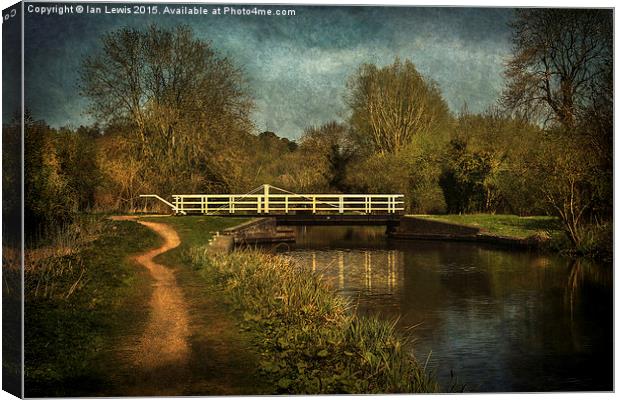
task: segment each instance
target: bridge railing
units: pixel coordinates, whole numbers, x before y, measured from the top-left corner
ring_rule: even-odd
[[[322,214],[371,214],[375,213],[386,214],[402,213],[404,209],[404,195],[394,194],[278,194],[247,194],[243,195],[225,194],[216,194],[200,195],[196,194],[178,195],[173,195],[173,210],[178,213],[225,214],[299,214],[303,213]]]

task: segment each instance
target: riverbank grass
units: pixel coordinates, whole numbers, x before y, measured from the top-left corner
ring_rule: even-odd
[[[548,216],[537,216],[521,217],[514,215],[471,214],[463,214],[461,215],[414,215],[412,216],[462,225],[474,226],[482,229],[491,234],[500,236],[511,237],[522,239],[530,237],[543,235],[551,237],[555,237],[562,234],[561,226],[559,221],[556,217]]]
[[[224,217],[210,216],[162,216],[160,217],[142,217],[141,220],[164,223],[173,227],[182,239],[182,245],[168,253],[179,253],[192,247],[205,245],[216,232],[221,232],[227,228],[234,227],[250,220],[250,218]]]
[[[247,250],[221,256],[211,256],[205,247],[195,247],[190,250],[188,261],[198,268],[203,277],[221,292],[221,297],[232,309],[240,322],[241,328],[253,335],[255,344],[261,352],[260,370],[266,382],[270,382],[276,393],[288,394],[345,393],[426,393],[439,391],[439,387],[423,365],[419,364],[408,351],[408,339],[397,332],[394,322],[356,316],[347,303],[323,282],[319,275],[285,257]]]
[[[242,218],[200,217],[150,217],[142,219],[169,224],[181,235],[182,244],[177,248],[159,257],[162,264],[186,266],[177,270],[177,280],[181,286],[195,288],[194,293],[202,298],[217,298],[216,308],[224,306],[227,317],[233,318],[243,333],[241,340],[250,340],[260,357],[256,364],[261,384],[256,386],[253,394],[268,393],[300,394],[313,393],[397,393],[436,392],[440,389],[428,372],[406,350],[409,339],[397,332],[394,323],[374,318],[357,317],[344,299],[326,286],[319,275],[283,257],[252,251],[236,251],[230,255],[211,256],[207,250],[208,241],[214,233],[247,221]],[[248,380],[256,380],[255,376],[248,376]]]

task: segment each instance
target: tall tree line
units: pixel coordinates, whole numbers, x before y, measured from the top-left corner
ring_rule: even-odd
[[[32,172],[25,180],[34,200],[28,206],[36,223],[47,225],[70,219],[73,213],[87,209],[127,211],[140,208],[139,193],[244,192],[266,182],[297,192],[398,192],[406,195],[408,213],[463,213],[474,212],[559,215],[574,246],[585,239],[593,227],[611,222],[612,192],[613,75],[611,13],[605,10],[560,10],[530,9],[517,11],[512,25],[514,52],[506,67],[506,87],[498,104],[477,115],[464,108],[457,116],[451,112],[436,82],[420,73],[412,61],[397,59],[385,66],[363,64],[343,83],[348,114],[343,122],[329,121],[320,126],[308,127],[295,143],[270,131],[257,135],[250,119],[253,103],[242,69],[216,51],[211,43],[197,39],[187,26],[168,29],[153,26],[142,30],[122,28],[102,36],[100,51],[83,59],[80,91],[90,102],[90,111],[99,124],[92,128],[52,129],[40,121],[29,120],[26,127],[27,164]]]

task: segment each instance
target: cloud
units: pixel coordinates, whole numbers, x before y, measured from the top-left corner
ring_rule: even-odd
[[[38,118],[43,118],[53,125],[78,124],[90,121],[82,115],[86,101],[78,96],[77,89],[79,62],[83,54],[98,50],[100,34],[125,25],[143,27],[151,23],[172,26],[181,23],[190,24],[198,38],[211,41],[214,47],[244,69],[257,105],[253,114],[258,130],[270,129],[291,138],[298,138],[306,127],[341,119],[347,114],[344,99],[347,80],[363,62],[371,62],[381,66],[391,63],[395,57],[412,60],[421,73],[438,83],[449,106],[457,112],[466,101],[471,111],[481,111],[495,102],[503,84],[503,60],[510,52],[510,33],[506,24],[512,11],[507,9],[383,7],[296,7],[297,17],[274,19],[256,17],[190,18],[153,16],[146,18],[123,16],[113,19],[99,16],[75,18],[64,16],[61,25],[53,18],[29,17],[27,31],[27,100]]]

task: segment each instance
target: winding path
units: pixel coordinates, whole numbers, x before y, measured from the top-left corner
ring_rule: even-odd
[[[147,269],[154,281],[152,294],[149,303],[149,315],[146,327],[137,339],[131,340],[124,352],[135,374],[129,386],[133,388],[126,389],[131,395],[134,389],[140,394],[179,394],[180,377],[187,376],[190,353],[189,337],[190,329],[188,307],[181,290],[176,281],[174,270],[154,261],[156,257],[179,246],[181,241],[176,231],[168,225],[161,223],[142,221],[130,216],[112,217],[115,220],[132,220],[153,230],[165,240],[162,246],[133,257],[136,262]]]
[[[156,257],[179,246],[182,241],[175,230],[167,224],[141,220],[133,216],[116,216],[113,220],[135,221],[154,231],[164,239],[164,245],[133,257],[136,262],[147,269],[153,281],[153,287],[148,306],[148,321],[143,331],[128,336],[120,353],[119,384],[117,396],[155,396],[259,394],[264,392],[252,377],[257,361],[245,339],[241,338],[233,320],[222,311],[215,296],[204,292],[204,285],[196,281],[184,283],[181,290],[176,274],[181,272],[153,261]]]
[[[181,291],[176,282],[174,271],[154,261],[155,257],[179,246],[181,242],[177,233],[169,226],[161,223],[138,221],[137,222],[150,228],[164,238],[165,242],[161,247],[135,257],[137,262],[148,269],[155,282],[150,304],[151,312],[147,327],[137,346],[135,362],[137,366],[146,369],[152,369],[171,364],[179,364],[187,361],[189,352],[188,338],[189,334],[188,311]]]

